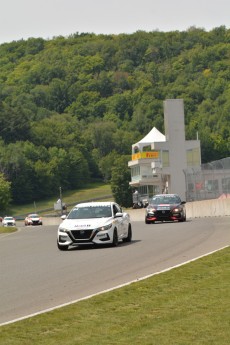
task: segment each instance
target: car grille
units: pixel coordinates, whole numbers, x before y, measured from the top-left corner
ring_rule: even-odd
[[[72,237],[76,240],[85,240],[90,239],[91,235],[93,230],[83,229],[81,230],[72,230],[71,233]]]
[[[156,215],[156,217],[160,219],[161,218],[166,218],[170,217],[171,212],[169,211],[171,210],[159,210],[155,213]]]

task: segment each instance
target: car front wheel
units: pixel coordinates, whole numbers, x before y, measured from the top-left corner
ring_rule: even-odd
[[[127,237],[123,239],[123,242],[131,242],[132,238],[132,229],[131,224],[129,224],[128,231],[128,236]]]
[[[178,221],[181,222],[185,222],[186,220],[186,215],[184,215],[182,219]]]
[[[118,238],[117,229],[114,229],[113,238],[112,246],[114,247],[118,246]]]
[[[145,224],[150,224],[152,222],[148,220],[147,219],[147,218],[145,218]]]

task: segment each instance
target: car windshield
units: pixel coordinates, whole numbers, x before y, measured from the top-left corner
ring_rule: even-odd
[[[37,214],[32,214],[27,217],[35,218],[36,216],[36,218],[39,217]]]
[[[151,203],[154,204],[180,204],[181,202],[180,198],[178,196],[174,196],[167,195],[163,196],[157,196],[153,197]]]
[[[13,217],[6,217],[3,219],[8,220],[13,220]]]
[[[70,219],[89,219],[94,218],[111,217],[112,215],[111,206],[109,205],[107,206],[92,206],[76,207],[72,210],[70,212],[67,218]]]

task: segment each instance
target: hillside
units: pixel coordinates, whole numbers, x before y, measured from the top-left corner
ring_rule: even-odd
[[[203,163],[229,156],[230,148],[230,83],[230,30],[220,26],[207,33],[204,29],[192,28],[183,32],[141,32],[116,35],[74,34],[68,37],[56,37],[50,40],[32,38],[0,45],[0,171],[11,184],[13,201],[23,203],[41,199],[56,193],[60,186],[65,190],[75,189],[94,178],[110,181],[113,167],[121,156],[129,157],[131,153],[131,145],[148,133],[153,126],[164,132],[163,117],[163,101],[168,98],[183,98],[185,107],[186,139],[195,139],[198,133],[201,144]]]

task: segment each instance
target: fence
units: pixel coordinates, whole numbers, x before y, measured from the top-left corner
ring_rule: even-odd
[[[208,163],[202,164],[199,169],[189,168],[184,171],[185,175],[186,189],[186,200],[189,201],[203,200],[219,198],[225,198],[230,197],[230,157]]]

